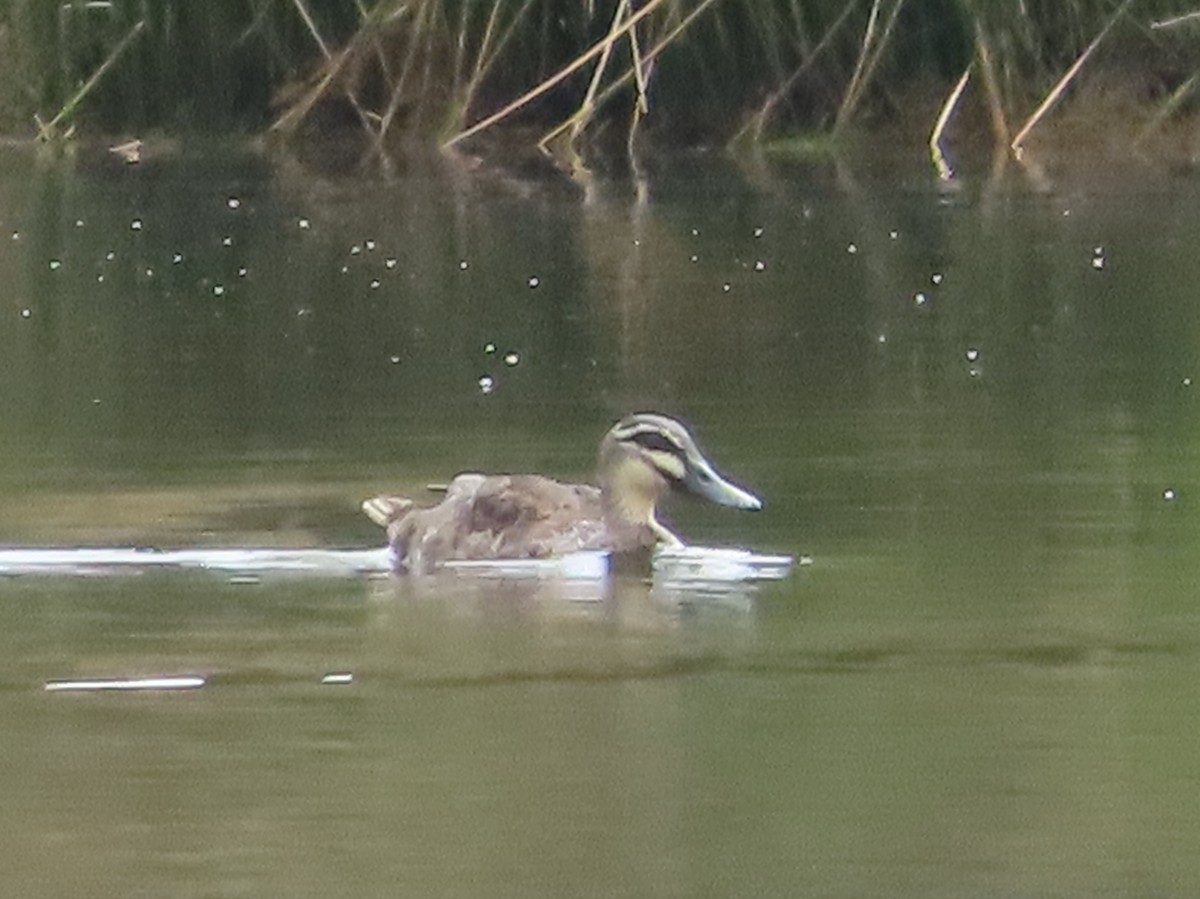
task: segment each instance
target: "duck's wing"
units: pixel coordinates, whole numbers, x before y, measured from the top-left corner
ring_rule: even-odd
[[[449,560],[476,560],[541,558],[584,549],[609,549],[599,490],[589,485],[566,484],[539,476],[526,476],[462,474],[449,483],[444,499],[435,506],[423,508],[404,497],[380,496],[364,502],[363,510],[373,521],[386,528],[399,570],[415,572],[431,571]]]
[[[473,498],[468,541],[461,546],[459,558],[541,558],[575,551],[607,548],[607,536],[599,490],[589,485],[567,484],[545,477],[526,475],[489,477],[481,486]]]

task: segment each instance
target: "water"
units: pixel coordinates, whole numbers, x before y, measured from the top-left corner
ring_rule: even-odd
[[[1200,773],[1192,746],[1200,642],[1196,534],[1198,186],[1189,178],[1084,169],[1031,184],[1016,170],[994,182],[967,167],[957,191],[940,190],[923,166],[790,164],[742,170],[685,158],[655,177],[645,206],[622,184],[601,183],[587,198],[550,181],[412,172],[393,181],[223,153],[150,160],[138,168],[84,160],[73,168],[10,153],[0,168],[0,360],[0,540],[11,546],[371,550],[380,538],[356,504],[379,489],[414,490],[462,469],[532,470],[585,478],[604,428],[626,410],[655,407],[687,418],[719,468],[767,500],[760,514],[675,502],[668,515],[696,541],[813,557],[787,580],[743,591],[662,590],[628,578],[583,596],[534,580],[454,579],[415,584],[317,573],[242,578],[196,570],[0,580],[0,755],[6,765],[0,869],[15,895],[582,896],[1185,896],[1198,880]],[[45,691],[48,680],[203,676],[200,690],[96,695]]]

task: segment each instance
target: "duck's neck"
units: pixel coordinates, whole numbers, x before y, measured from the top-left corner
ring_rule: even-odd
[[[637,460],[625,459],[610,467],[601,475],[600,484],[606,525],[612,533],[626,539],[631,534],[638,545],[651,545],[659,541],[677,546],[682,542],[656,519],[656,503],[667,490],[665,480]]]

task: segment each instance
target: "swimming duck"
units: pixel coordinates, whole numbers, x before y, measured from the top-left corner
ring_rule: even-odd
[[[657,503],[673,488],[689,491],[719,504],[752,511],[762,508],[761,499],[724,479],[703,455],[682,423],[661,414],[639,413],[624,418],[609,430],[600,443],[597,486],[563,483],[544,476],[460,474],[446,487],[441,503],[425,508],[404,497],[380,496],[365,501],[361,508],[373,521],[386,529],[397,572],[429,573],[448,561],[545,558],[583,550],[601,550],[623,555],[660,544],[683,546],[683,542],[656,518]]]

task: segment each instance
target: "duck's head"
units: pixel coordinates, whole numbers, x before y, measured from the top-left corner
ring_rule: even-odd
[[[760,510],[763,504],[759,498],[723,478],[701,452],[687,429],[679,422],[666,416],[652,413],[638,413],[622,419],[605,436],[600,446],[599,465],[600,485],[609,507],[629,523],[648,524],[667,542],[680,542],[658,522],[653,514],[659,498],[672,489],[685,490],[721,505],[750,510]]]

